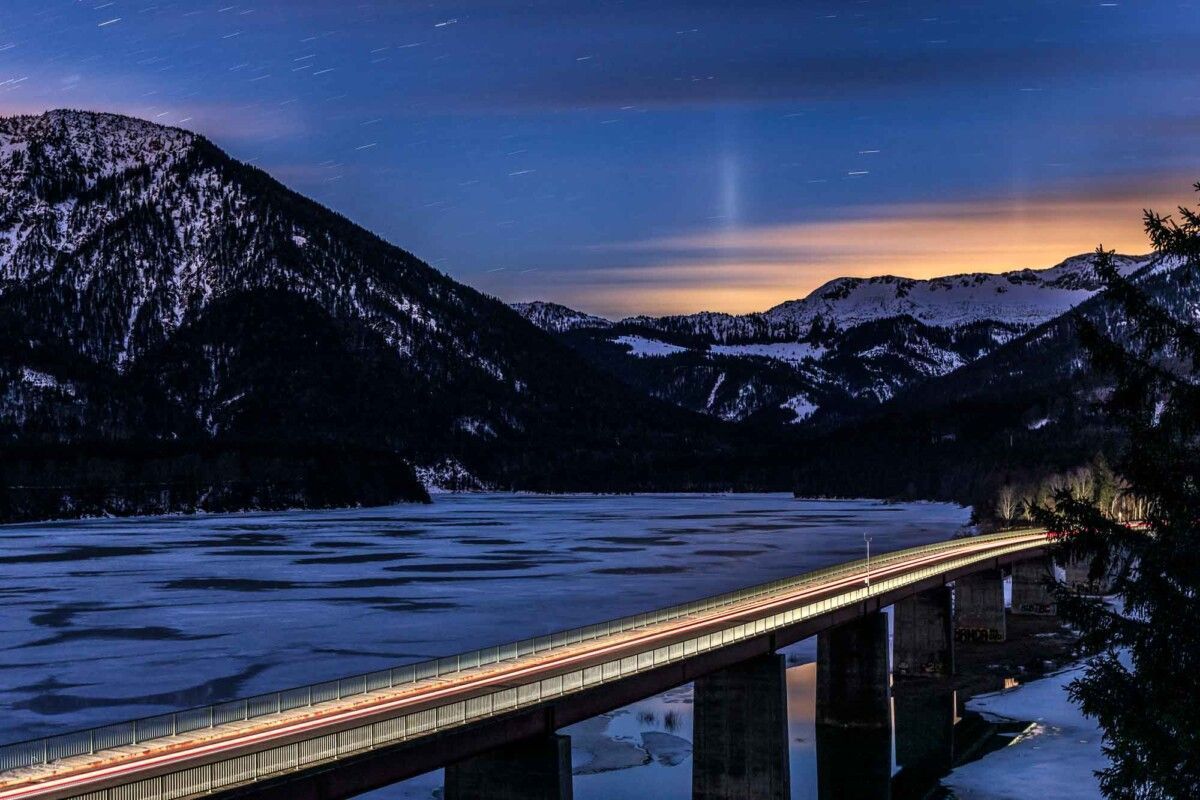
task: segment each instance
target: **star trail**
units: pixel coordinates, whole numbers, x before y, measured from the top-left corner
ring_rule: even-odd
[[[254,164],[459,279],[508,300],[549,299],[601,314],[758,310],[805,293],[834,276],[891,273],[918,276],[1047,265],[1098,245],[1142,252],[1141,208],[1168,210],[1200,175],[1200,6],[1177,2],[713,2],[708,0],[503,2],[201,2],[6,0],[0,13],[0,115],[67,107],[113,111],[201,132],[234,156]]]

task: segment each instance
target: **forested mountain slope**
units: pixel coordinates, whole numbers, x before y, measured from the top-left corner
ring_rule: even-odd
[[[599,373],[571,350],[502,304],[437,272],[415,257],[226,155],[200,136],[116,115],[59,111],[0,120],[0,440],[4,447],[3,516],[378,502],[425,497],[413,468],[455,484],[538,489],[725,488],[745,480],[725,426],[651,399]]]
[[[689,409],[728,420],[756,420],[775,423],[802,422],[818,415],[878,406],[906,388],[949,373],[979,359],[1036,326],[1058,317],[1094,295],[1101,288],[1090,266],[1090,256],[1075,256],[1044,270],[1021,269],[999,274],[973,273],[923,280],[892,277],[841,278],[828,282],[803,299],[788,301],[759,314],[735,315],[711,313],[664,317],[637,316],[614,322],[550,303],[527,303],[514,306],[533,323],[555,333],[594,362],[650,394]],[[1147,267],[1147,257],[1120,256],[1115,261],[1127,276]]]

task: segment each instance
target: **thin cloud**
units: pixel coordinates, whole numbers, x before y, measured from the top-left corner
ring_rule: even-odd
[[[764,310],[783,301],[803,296],[835,277],[891,274],[920,279],[966,272],[999,272],[1028,267],[1044,267],[1103,245],[1129,254],[1148,252],[1140,211],[1147,206],[1166,213],[1188,199],[1188,181],[1173,179],[1154,186],[1122,190],[1091,186],[1085,191],[1012,200],[984,199],[953,203],[912,204],[847,210],[843,218],[706,232],[593,248],[606,253],[629,256],[622,265],[543,273],[539,279],[549,299],[608,316],[685,313],[708,310],[738,313]]]

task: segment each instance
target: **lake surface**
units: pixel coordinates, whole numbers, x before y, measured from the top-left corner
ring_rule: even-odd
[[[543,496],[482,494],[438,496],[430,506],[59,522],[0,527],[0,741],[13,741],[372,670],[630,614],[802,572],[864,555],[863,533],[871,534],[875,553],[949,538],[966,523],[970,510],[944,504],[798,500],[786,495]],[[587,734],[616,740],[654,730],[687,740],[690,735],[690,689],[645,701],[647,707],[593,723]],[[689,763],[669,746],[675,740],[657,736],[658,755],[649,765],[576,778],[577,797],[636,797],[641,775],[656,771],[686,788]],[[386,795],[431,794],[419,780]],[[801,646],[792,660],[812,660],[812,648]]]

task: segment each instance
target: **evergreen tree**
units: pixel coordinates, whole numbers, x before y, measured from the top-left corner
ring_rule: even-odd
[[[1110,765],[1098,774],[1107,798],[1200,798],[1200,435],[1200,339],[1195,310],[1153,303],[1136,282],[1119,275],[1109,251],[1097,250],[1095,269],[1124,313],[1104,323],[1078,318],[1079,331],[1095,369],[1110,379],[1113,388],[1104,401],[1106,414],[1126,434],[1124,450],[1113,463],[1128,516],[1140,516],[1135,522],[1121,521],[1116,502],[1107,504],[1059,491],[1052,511],[1036,511],[1039,520],[1058,533],[1060,557],[1088,562],[1090,581],[1110,581],[1120,602],[1112,609],[1088,593],[1060,587],[1059,609],[1082,633],[1083,645],[1098,654],[1071,687],[1072,697],[1101,724]],[[1177,218],[1145,212],[1145,228],[1163,264],[1177,265],[1178,286],[1194,282],[1200,269],[1200,214],[1180,207]]]

